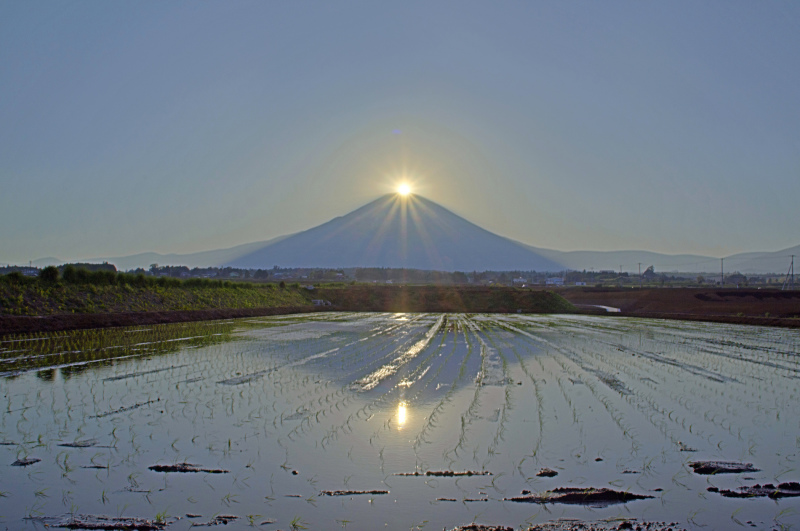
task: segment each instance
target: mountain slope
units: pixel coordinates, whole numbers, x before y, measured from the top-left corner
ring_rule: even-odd
[[[262,268],[277,265],[284,267],[401,267],[441,271],[504,270],[520,269],[543,271],[557,271],[563,269],[560,264],[537,253],[526,246],[485,230],[431,201],[419,196],[402,197],[390,193],[350,213],[308,230],[296,234],[230,261],[226,265],[247,268]]]
[[[348,214],[302,232],[229,248],[186,254],[143,253],[129,256],[86,259],[80,262],[110,262],[122,270],[148,266],[153,263],[194,267],[226,266],[268,269],[276,265],[283,267],[384,267],[447,271],[526,270],[557,272],[565,270],[622,270],[636,273],[640,262],[643,270],[652,264],[657,272],[707,273],[719,271],[719,258],[688,254],[670,255],[646,251],[561,251],[534,247],[489,232],[431,201],[419,196],[402,197],[390,193]],[[724,263],[726,273],[786,273],[792,253],[800,258],[800,245],[779,251],[743,253],[726,257]],[[63,263],[55,257],[35,261],[38,266]]]

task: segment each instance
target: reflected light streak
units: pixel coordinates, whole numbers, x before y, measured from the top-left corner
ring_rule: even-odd
[[[407,405],[404,401],[398,404],[397,420],[398,426],[398,430],[401,430],[406,422],[407,418]]]

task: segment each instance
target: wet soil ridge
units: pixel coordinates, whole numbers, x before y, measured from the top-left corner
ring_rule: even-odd
[[[191,527],[211,527],[221,525],[226,525],[240,518],[234,515],[218,515],[213,518],[207,522],[197,523],[193,522]]]
[[[734,498],[768,497],[774,499],[789,497],[800,497],[800,483],[796,482],[786,482],[776,485],[770,484],[746,486],[742,486],[735,490],[720,489],[716,487],[708,487],[707,491],[718,493],[725,497]]]
[[[11,466],[26,467],[32,465],[41,461],[41,458],[26,457],[18,459],[11,464]]]
[[[721,461],[695,461],[688,464],[693,469],[695,473],[703,475],[710,475],[728,473],[735,473],[756,472],[760,469],[754,467],[752,463],[748,463]]]
[[[99,445],[98,439],[89,439],[85,440],[63,443],[56,445],[60,447],[77,448],[88,448],[92,447],[99,448],[113,448],[112,446],[106,445]]]
[[[139,403],[134,404],[130,406],[120,408],[97,414],[88,418],[101,418],[112,415],[133,410],[137,409],[144,406],[160,401],[160,398],[154,400],[150,400]]]
[[[387,490],[338,490],[334,491],[324,490],[319,494],[322,496],[339,496],[362,495],[384,495],[390,492]]]
[[[504,501],[545,504],[550,503],[576,504],[583,505],[608,505],[637,500],[654,498],[649,495],[643,495],[604,488],[597,489],[591,488],[560,487],[555,489],[536,494],[523,494],[517,497],[504,498]]]
[[[515,531],[513,527],[499,526],[491,526],[476,524],[468,524],[470,525],[460,526],[454,529],[453,531]]]
[[[185,463],[181,463],[168,465],[164,464],[158,464],[148,467],[151,471],[168,473],[172,472],[177,473],[199,473],[224,474],[229,473],[229,470],[204,468],[200,465]]]
[[[35,517],[30,519],[34,521],[41,522],[46,527],[51,527],[67,529],[94,530],[122,530],[145,531],[156,531],[165,529],[169,522],[152,520],[134,517],[111,517],[100,515],[73,515],[62,517]]]
[[[262,370],[248,374],[242,375],[227,379],[216,382],[219,384],[232,386],[246,383],[260,379],[270,371]]]
[[[443,471],[431,471],[421,472],[417,471],[413,472],[395,473],[394,476],[418,476],[441,477],[484,476],[493,475],[492,472],[486,471],[458,471],[447,470]]]
[[[597,522],[587,522],[579,520],[566,518],[531,526],[527,528],[520,528],[520,531],[563,531],[607,531],[628,530],[651,531],[687,531],[682,527],[676,522],[657,522],[639,521],[635,519],[616,520]],[[513,527],[472,524],[456,527],[451,531],[516,531]]]

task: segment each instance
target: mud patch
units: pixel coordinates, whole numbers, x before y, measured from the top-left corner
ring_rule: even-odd
[[[727,473],[733,473],[756,472],[760,470],[755,468],[752,463],[731,462],[723,461],[696,461],[688,464],[696,474],[709,475]]]
[[[148,467],[148,469],[156,472],[173,473],[201,473],[222,474],[229,473],[229,470],[203,468],[199,465],[196,465],[183,462],[185,463],[181,463],[170,465],[159,464]]]
[[[339,496],[362,495],[384,495],[390,492],[386,490],[341,490],[331,491],[325,490],[320,493],[320,496]]]
[[[720,489],[715,487],[708,487],[707,491],[718,493],[724,497],[735,498],[767,497],[774,499],[789,497],[800,497],[800,483],[796,482],[787,482],[776,485],[770,484],[746,486],[739,487],[735,490]]]
[[[99,445],[97,439],[87,439],[87,440],[64,443],[56,445],[60,447],[77,448],[88,448],[92,447],[103,448],[111,448],[111,446],[103,446]]]
[[[625,530],[656,531],[687,531],[676,522],[665,522],[639,521],[635,519],[614,520],[595,522],[585,522],[580,520],[570,519],[560,519],[555,521],[538,524],[528,528],[527,531],[609,531]]]
[[[543,468],[537,472],[536,475],[538,477],[554,477],[558,475],[558,472],[552,469],[548,468]]]
[[[41,458],[21,458],[12,463],[11,466],[26,467],[32,465],[41,461]]]
[[[220,381],[216,382],[219,384],[226,385],[239,385],[260,379],[269,372],[265,370],[249,374],[238,376]]]
[[[103,380],[105,381],[117,381],[147,375],[159,373],[166,371],[171,371],[171,370],[185,367],[188,365],[181,365],[165,368],[156,369],[145,371],[140,371],[118,376],[108,377]],[[194,338],[185,338],[188,339],[196,339]],[[170,341],[176,341],[174,340],[167,340]]]
[[[595,489],[591,488],[560,487],[552,490],[537,494],[524,494],[518,497],[504,498],[504,501],[509,501],[527,503],[537,503],[541,504],[554,503],[585,505],[608,505],[637,500],[654,498],[653,496],[636,494],[628,492],[617,491],[606,488]]]
[[[90,418],[101,418],[112,415],[133,410],[137,409],[144,406],[160,401],[160,398],[154,400],[150,400],[143,402],[134,404],[130,406],[123,407],[105,412],[89,417]]]
[[[500,526],[488,526],[477,524],[471,524],[464,526],[460,526],[452,530],[455,531],[514,531],[514,528],[510,527]]]
[[[71,529],[98,530],[121,530],[154,531],[165,529],[169,522],[157,521],[133,517],[111,517],[100,515],[74,515],[76,516],[56,517],[39,517],[30,519],[42,523],[47,527]]]
[[[632,391],[620,380],[615,376],[611,374],[598,370],[586,367],[584,367],[585,370],[593,374],[601,381],[610,388],[624,396],[632,395]]]
[[[200,523],[192,523],[192,527],[210,527],[220,525],[226,525],[240,518],[234,515],[217,515],[208,522]]]
[[[447,470],[443,471],[412,472],[400,473],[395,473],[394,476],[418,476],[441,477],[484,476],[492,475],[492,473],[488,471],[456,471]]]

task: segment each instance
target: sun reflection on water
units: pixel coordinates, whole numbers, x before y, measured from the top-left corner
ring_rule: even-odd
[[[398,406],[397,418],[398,430],[401,430],[406,422],[407,418],[407,402],[400,402]]]

